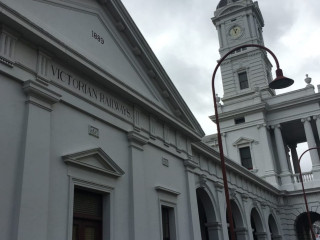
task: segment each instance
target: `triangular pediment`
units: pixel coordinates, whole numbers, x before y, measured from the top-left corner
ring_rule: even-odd
[[[204,135],[200,126],[176,89],[152,51],[122,4],[120,0],[113,1],[99,0],[69,0],[59,1],[48,0],[44,1],[26,0],[16,0],[12,4],[9,0],[8,6],[12,5],[26,19],[41,29],[43,34],[63,45],[64,50],[62,54],[68,54],[81,59],[81,63],[98,72],[104,76],[108,76],[109,83],[102,83],[118,90],[124,91],[130,94],[127,98],[132,99],[132,94],[140,102],[146,103],[148,107],[155,108],[160,115],[164,113],[170,117],[170,121],[175,120],[185,125],[199,135]],[[102,81],[92,77],[89,81]],[[51,57],[49,48],[48,55]],[[46,45],[51,48],[55,46]]]
[[[257,142],[253,139],[242,137],[241,137],[233,143],[233,146],[245,145],[250,144],[255,142]]]
[[[79,152],[71,154],[65,155],[62,157],[66,164],[69,164],[84,168],[85,168],[90,171],[97,171],[104,174],[116,177],[118,177],[124,174],[124,172],[106,153],[100,148],[96,148],[88,150]]]

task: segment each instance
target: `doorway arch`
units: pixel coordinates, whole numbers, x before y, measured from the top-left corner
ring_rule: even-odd
[[[201,239],[204,240],[218,240],[219,238],[220,224],[217,222],[214,207],[210,198],[207,192],[202,188],[198,188],[196,191],[198,207],[199,216],[199,220],[201,233]]]
[[[304,212],[297,217],[295,223],[295,227],[297,238],[297,239],[302,240],[308,240],[312,239],[311,232],[308,221],[307,213],[305,212]],[[320,226],[320,214],[315,212],[310,212],[311,222],[315,230],[317,231],[317,227],[319,223]]]
[[[267,235],[263,226],[263,225],[262,221],[261,216],[256,208],[252,208],[250,216],[250,219],[252,231],[252,235],[254,240],[262,240],[266,239]]]
[[[278,227],[275,219],[273,215],[271,213],[268,218],[268,222],[269,230],[271,235],[271,239],[274,240],[282,239],[280,235]]]
[[[241,213],[241,211],[238,205],[235,200],[231,200],[231,204],[232,216],[233,220],[234,230],[236,234],[236,240],[245,240],[246,238],[246,229],[244,225],[243,217]],[[228,232],[229,240],[231,239],[229,225],[229,220],[226,216],[228,228]],[[227,213],[226,211],[226,215],[227,217]]]

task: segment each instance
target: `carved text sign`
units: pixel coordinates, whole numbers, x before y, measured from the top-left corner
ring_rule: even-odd
[[[86,98],[97,103],[102,106],[116,114],[127,119],[131,121],[133,118],[133,112],[132,108],[118,99],[106,92],[89,83],[89,82],[82,79],[76,77],[63,69],[62,68],[52,64],[51,67],[52,76],[52,80],[59,84],[64,86],[76,93],[80,94]]]

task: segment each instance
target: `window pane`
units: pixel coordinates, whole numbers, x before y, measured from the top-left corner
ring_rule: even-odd
[[[247,74],[246,72],[242,72],[238,74],[240,89],[242,89],[240,90],[245,89],[249,87],[248,82]]]
[[[96,240],[96,229],[93,227],[86,227],[84,233],[84,240]]]
[[[162,220],[163,236],[163,240],[170,240],[170,223],[169,212],[169,208],[164,206],[161,207],[162,211]]]
[[[253,169],[251,156],[250,149],[249,147],[246,147],[238,149],[240,150],[240,154],[241,162],[242,166],[243,166],[248,169],[252,169],[252,167]]]
[[[100,194],[80,189],[75,189],[74,196],[74,202],[73,231],[72,240],[102,240],[102,202],[103,196]]]

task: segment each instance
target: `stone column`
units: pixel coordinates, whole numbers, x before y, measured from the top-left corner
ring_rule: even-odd
[[[256,235],[258,240],[268,240],[267,235],[267,233],[263,232],[256,232],[255,235]]]
[[[311,118],[306,118],[301,120],[302,124],[303,122],[306,138],[307,138],[308,148],[310,148],[317,147],[310,122]],[[317,166],[317,168],[320,164],[320,162],[318,152],[317,150],[311,150],[310,153],[311,158],[313,167]]]
[[[269,132],[266,126],[266,124],[261,124],[256,127],[259,129],[260,139],[260,151],[263,152],[262,156],[264,160],[265,165],[264,166],[264,176],[266,180],[270,183],[274,185],[277,185],[277,178],[275,172],[275,165],[271,142],[270,141]]]
[[[226,223],[227,223],[226,208],[226,203],[224,191],[224,187],[223,183],[216,182],[215,185],[215,187],[217,195],[218,204],[219,208],[219,212],[222,225],[222,237],[218,239],[228,239],[228,227]]]
[[[279,123],[278,125],[274,126],[275,139],[276,143],[277,151],[280,164],[281,171],[281,175],[282,185],[286,185],[292,183],[291,175],[289,171],[289,167],[288,165],[286,153],[283,140],[283,139],[281,131],[281,127]]]
[[[317,130],[319,138],[320,138],[320,115],[316,116],[313,116],[314,121],[315,120],[317,128]],[[320,141],[320,139],[316,139],[319,141]]]
[[[246,228],[245,227],[241,227],[236,229],[235,230],[237,238],[237,240],[247,240],[247,232],[248,232]]]
[[[251,210],[252,206],[251,201],[248,195],[249,194],[244,193],[242,194],[241,195],[242,201],[244,209],[244,219],[245,221],[244,226],[247,226],[248,233],[248,238],[249,240],[253,240],[251,232],[252,232],[251,223]],[[238,234],[237,235],[238,237]]]
[[[128,133],[129,147],[130,158],[129,161],[130,165],[129,166],[130,188],[130,215],[129,213],[130,219],[130,238],[134,240],[148,239],[148,231],[148,223],[146,215],[146,208],[147,204],[146,199],[145,184],[144,161],[143,146],[148,143],[148,138],[139,133],[140,132],[132,131]]]
[[[221,223],[216,222],[212,221],[208,221],[206,225],[206,226],[208,230],[209,239],[211,240],[212,239],[222,239],[221,232]]]
[[[267,202],[262,202],[261,205],[262,213],[262,217],[261,215],[263,223],[265,223],[266,231],[266,239],[271,239],[271,235],[270,230],[268,226],[269,226],[268,219],[269,221],[269,207]]]
[[[190,224],[189,228],[190,234],[190,239],[195,240],[201,239],[201,235],[199,218],[198,207],[196,192],[195,177],[193,171],[193,169],[197,167],[197,164],[191,160],[189,159],[185,159],[184,164],[186,169],[186,173],[188,190],[189,210],[189,218]]]
[[[293,164],[294,170],[295,173],[299,173],[299,167],[298,156],[296,148],[297,148],[297,144],[291,144],[293,145],[289,145],[289,146],[291,153],[292,160]]]
[[[59,101],[61,96],[48,88],[47,86],[31,80],[27,80],[24,84],[23,88],[27,96],[26,107],[26,119],[25,132],[22,141],[24,141],[24,148],[22,154],[20,169],[21,176],[17,176],[20,182],[19,190],[19,199],[17,199],[17,222],[15,234],[17,240],[32,239],[47,239],[48,227],[49,198],[50,184],[50,163],[51,141],[51,116],[52,106]]]
[[[311,118],[306,118],[301,120],[304,126],[305,134],[307,139],[308,147],[308,148],[317,147],[316,143],[312,129],[311,123],[310,122]],[[312,163],[313,178],[316,179],[320,179],[320,162],[318,152],[318,150],[316,149],[309,151]],[[317,127],[318,129],[318,124]]]

